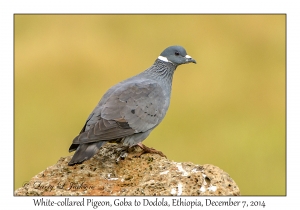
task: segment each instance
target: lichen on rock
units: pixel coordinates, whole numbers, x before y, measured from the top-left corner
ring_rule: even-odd
[[[72,166],[68,166],[71,156],[60,158],[56,164],[47,168],[35,176],[27,183],[22,187],[15,191],[15,196],[28,195],[32,196],[37,195],[119,195],[123,196],[132,195],[138,195],[157,196],[161,195],[168,196],[172,195],[176,196],[187,195],[193,196],[208,195],[240,195],[239,188],[227,173],[215,166],[207,164],[201,166],[188,162],[180,163],[169,160],[156,154],[144,154],[139,157],[134,157],[140,152],[140,148],[134,148],[125,159],[116,163],[116,160],[121,150],[121,146],[117,144],[106,144],[94,157],[84,163]]]

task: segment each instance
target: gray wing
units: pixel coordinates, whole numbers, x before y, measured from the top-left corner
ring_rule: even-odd
[[[105,141],[117,139],[122,138],[135,133],[135,131],[128,126],[128,123],[111,120],[102,119],[100,118],[94,125],[90,126],[90,129],[85,131],[81,130],[83,131],[73,140],[73,144],[77,144],[88,143],[97,142],[101,140]]]
[[[77,148],[78,144],[89,143],[105,140],[106,141],[122,138],[137,133],[145,132],[153,128],[159,124],[165,115],[169,105],[169,98],[165,96],[164,91],[158,83],[152,80],[143,80],[139,82],[135,81],[128,83],[124,83],[113,91],[109,90],[111,93],[103,98],[89,117],[81,132],[73,141],[74,145],[70,147],[69,152]]]
[[[123,85],[110,96],[102,105],[101,118],[108,120],[122,121],[128,123],[129,127],[136,131],[135,133],[145,132],[148,130],[153,128],[159,124],[165,115],[169,105],[169,97],[165,97],[165,92],[160,85],[156,82],[152,80],[144,80],[139,82],[134,82],[128,83]]]

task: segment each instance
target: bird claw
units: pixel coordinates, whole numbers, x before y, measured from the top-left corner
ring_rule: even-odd
[[[135,155],[135,157],[139,157],[144,154],[147,153],[157,154],[161,156],[162,157],[168,158],[162,153],[163,152],[157,150],[153,148],[148,147],[142,144],[143,143],[139,143],[135,146],[139,146],[142,150],[141,152]],[[129,149],[131,148],[126,148],[128,149],[122,149],[122,151],[118,158],[116,159],[116,163],[118,164],[120,160],[124,160],[128,155]]]
[[[148,147],[140,143],[136,145],[138,146],[143,150],[138,154],[134,156],[139,157],[143,154],[146,153],[152,153],[160,155],[162,157],[168,158],[167,157],[167,156],[162,153],[163,152],[157,150],[153,148]]]

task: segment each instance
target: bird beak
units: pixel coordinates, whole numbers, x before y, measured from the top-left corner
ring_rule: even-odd
[[[191,63],[191,62],[196,64],[196,62],[191,56],[187,55],[185,56],[186,60],[186,63]]]

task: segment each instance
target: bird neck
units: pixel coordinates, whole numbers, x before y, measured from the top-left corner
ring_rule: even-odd
[[[152,66],[143,72],[145,74],[149,77],[156,80],[166,83],[167,84],[165,85],[170,84],[171,86],[172,82],[173,75],[177,67],[178,66],[173,64],[173,63],[162,61],[158,59],[156,59],[156,60]]]

